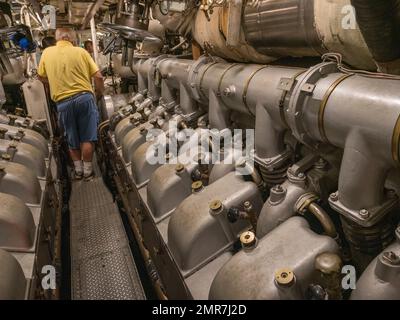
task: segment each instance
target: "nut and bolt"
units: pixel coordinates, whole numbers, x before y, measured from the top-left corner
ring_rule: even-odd
[[[370,212],[368,210],[364,209],[361,209],[359,213],[362,218],[365,219],[369,218],[370,216]]]
[[[183,164],[177,164],[175,168],[175,171],[178,175],[178,173],[182,173],[185,168]]]
[[[244,201],[244,209],[247,213],[248,212],[252,211],[253,207],[250,201],[246,201],[245,203]]]
[[[254,249],[257,245],[258,240],[257,239],[255,234],[251,231],[247,231],[243,233],[242,233],[240,237],[240,241],[243,248],[243,249],[248,250]]]
[[[4,139],[5,138],[5,134],[6,134],[8,130],[4,128],[0,128],[0,138]]]
[[[338,198],[338,193],[334,193],[330,194],[330,200],[333,201],[338,201],[339,197]]]
[[[14,125],[15,124],[15,120],[18,118],[15,116],[9,116],[10,121],[9,122],[10,125]]]
[[[147,129],[144,127],[142,127],[138,130],[141,132],[139,133],[143,135],[147,133]]]
[[[398,227],[397,228],[395,232],[398,239],[400,242],[400,226]]]
[[[170,159],[172,159],[172,153],[167,153],[165,156],[166,161],[169,162]]]
[[[276,193],[280,193],[284,192],[284,190],[282,186],[281,185],[277,185],[273,187],[272,190],[272,191]]]
[[[395,253],[391,251],[389,252],[384,252],[382,256],[382,260],[392,265],[399,266],[400,264],[400,256]]]
[[[314,167],[318,169],[324,169],[326,167],[327,163],[323,158],[321,158],[315,163]]]

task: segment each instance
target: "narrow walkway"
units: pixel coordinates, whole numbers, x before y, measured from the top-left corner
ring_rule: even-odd
[[[113,201],[111,194],[105,186],[98,168],[96,168],[96,178],[89,182],[79,181],[73,181],[70,201],[71,277],[72,299],[97,300],[107,299],[130,300],[144,300],[145,296],[120,215],[117,206]]]

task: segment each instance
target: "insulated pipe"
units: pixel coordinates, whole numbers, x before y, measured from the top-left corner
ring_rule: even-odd
[[[398,23],[398,16],[400,8],[400,1],[396,0],[372,0],[368,1],[362,0],[350,0],[355,9],[358,24],[370,51],[377,62],[390,62],[400,58],[400,35],[399,37],[400,26]]]

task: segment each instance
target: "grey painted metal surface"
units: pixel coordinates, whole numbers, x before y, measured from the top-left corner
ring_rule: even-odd
[[[79,181],[73,182],[73,189],[70,202],[71,230],[72,281],[72,299],[116,299],[143,300],[145,296],[119,213],[117,205],[113,201],[112,196],[106,188],[100,176],[89,182]]]
[[[28,168],[20,164],[10,162],[6,161],[0,161],[0,192],[2,192],[20,197],[25,203],[34,204],[39,204],[41,200],[42,192],[40,184],[35,172]]]
[[[0,300],[25,299],[25,294],[26,280],[23,272],[21,267],[16,259],[11,254],[7,252],[0,248],[0,264],[1,268],[0,277]]]
[[[33,246],[34,244],[36,229],[33,216],[28,207],[17,197],[1,193],[0,194],[0,248],[6,249],[10,251],[27,251],[34,250]]]
[[[39,133],[35,131],[28,129],[19,128],[17,127],[4,124],[0,124],[0,130],[6,131],[5,135],[5,139],[21,141],[36,147],[42,151],[45,154],[46,158],[49,154],[48,144],[45,138]]]
[[[45,155],[42,150],[41,150],[36,147],[29,144],[15,141],[0,140],[0,157],[7,159],[10,155],[10,161],[21,164],[29,168],[33,169],[38,177],[44,177],[46,172]]]
[[[388,247],[377,257],[369,265],[357,282],[356,290],[352,292],[351,299],[354,300],[400,300],[400,226],[396,232],[398,240]]]
[[[254,183],[243,181],[242,177],[238,176],[232,172],[204,189],[194,193],[183,201],[174,211],[169,222],[168,229],[168,245],[181,270],[189,270],[197,267],[206,260],[214,256],[224,249],[233,244],[239,234],[249,228],[249,222],[244,220],[230,224],[226,216],[227,212],[231,207],[242,207],[244,202],[250,201],[254,207],[254,211],[258,213],[261,209],[262,205],[262,200]],[[220,201],[221,206],[213,212],[211,208],[214,201]]]
[[[286,221],[260,240],[256,248],[250,251],[241,251],[230,259],[220,270],[215,277],[210,290],[210,299],[260,299],[264,300],[287,299],[301,299],[305,297],[305,292],[313,277],[315,271],[314,267],[315,259],[319,254],[326,252],[336,253],[339,248],[335,241],[331,238],[319,235],[311,231],[306,220],[299,217],[293,217]],[[279,269],[290,268],[295,276],[296,283],[292,287],[280,288],[275,282],[275,274]]]

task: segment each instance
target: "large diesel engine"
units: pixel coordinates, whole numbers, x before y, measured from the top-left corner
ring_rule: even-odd
[[[398,201],[399,183],[400,102],[399,97],[397,22],[398,5],[388,1],[370,1],[370,7],[359,1],[306,1],[300,0],[212,1],[183,1],[131,2],[133,15],[98,26],[113,35],[114,50],[110,50],[114,71],[127,84],[119,94],[106,97],[102,106],[103,122],[100,126],[102,164],[112,181],[141,248],[154,284],[160,297],[172,299],[400,299],[400,238]],[[351,273],[357,277],[352,286]]]
[[[400,0],[150,0],[42,1],[7,1],[9,16],[0,8],[0,299],[98,299],[141,299],[153,295],[159,299],[260,300],[400,300]],[[68,38],[59,40],[93,48],[84,55],[98,64],[100,76],[106,78],[106,94],[97,100],[100,117],[92,181],[75,181],[66,138],[68,130],[59,126],[57,103],[53,103],[44,75],[37,75],[37,65],[44,53],[38,42],[55,33],[56,27],[71,28],[78,34],[77,43]]]

